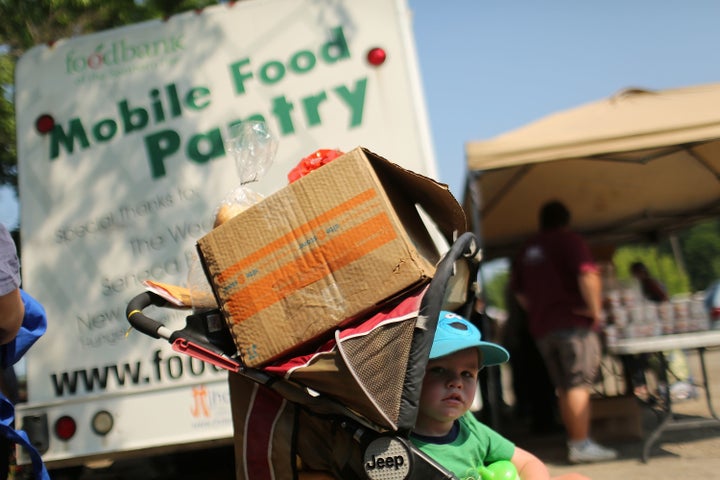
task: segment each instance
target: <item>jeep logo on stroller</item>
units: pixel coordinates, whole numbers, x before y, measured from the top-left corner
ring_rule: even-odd
[[[386,437],[379,437],[371,442],[366,448],[364,456],[364,469],[369,479],[374,480],[383,480],[387,479],[396,480],[401,480],[406,479],[410,471],[410,452],[407,446],[398,438]]]

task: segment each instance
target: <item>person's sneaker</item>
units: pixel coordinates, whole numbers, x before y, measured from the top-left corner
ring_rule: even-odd
[[[670,386],[670,394],[673,401],[679,401],[697,398],[698,394],[696,389],[694,385],[686,381],[678,381]]]
[[[607,461],[615,459],[619,456],[617,451],[600,445],[589,439],[588,439],[579,445],[569,445],[568,460],[572,463],[587,463]]]

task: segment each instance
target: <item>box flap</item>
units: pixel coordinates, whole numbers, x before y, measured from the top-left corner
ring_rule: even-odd
[[[464,211],[447,186],[421,174],[406,169],[365,148],[360,147],[364,152],[378,174],[380,180],[389,196],[402,195],[407,203],[418,204],[425,210],[437,225],[439,229],[450,245],[454,241],[455,235],[459,235],[467,231],[467,223]]]

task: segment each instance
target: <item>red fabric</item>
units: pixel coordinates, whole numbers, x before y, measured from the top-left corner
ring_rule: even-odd
[[[573,313],[573,310],[586,308],[579,288],[578,277],[580,273],[599,270],[585,241],[576,233],[562,229],[540,233],[528,241],[514,261],[511,278],[511,287],[513,291],[524,294],[530,307],[528,312],[530,331],[535,338],[540,338],[550,332],[562,329],[577,327],[590,327],[593,319]]]
[[[264,367],[264,371],[282,376],[287,376],[293,371],[310,363],[315,356],[332,350],[337,343],[336,338],[340,341],[353,336],[366,334],[382,324],[404,320],[417,317],[421,302],[427,287],[424,287],[406,295],[396,303],[389,305],[350,327],[345,328],[339,331],[336,337],[325,343],[312,354],[298,356],[281,363]]]
[[[282,413],[283,398],[271,390],[264,388],[256,388],[255,395],[246,417],[246,453],[244,457],[247,471],[246,473],[249,480],[271,480],[275,477],[272,472],[272,461],[271,454],[275,423]]]

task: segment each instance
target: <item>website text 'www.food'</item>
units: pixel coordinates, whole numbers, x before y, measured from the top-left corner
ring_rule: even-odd
[[[203,377],[220,375],[224,370],[189,356],[171,355],[159,349],[152,352],[149,362],[141,361],[114,364],[49,374],[56,397],[60,397],[82,393],[99,393],[104,391],[177,381],[182,379]]]

